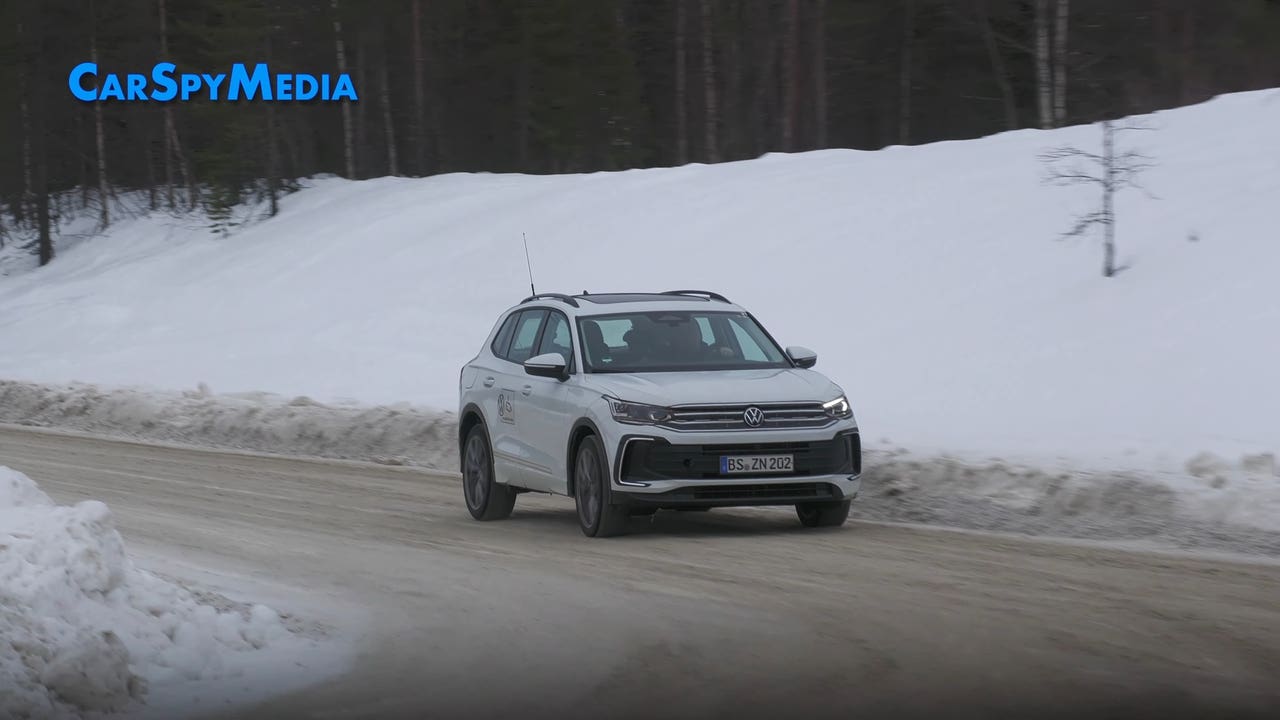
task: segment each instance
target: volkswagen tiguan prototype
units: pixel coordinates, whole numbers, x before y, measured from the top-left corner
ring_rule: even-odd
[[[803,526],[842,526],[860,487],[861,449],[859,430],[849,402],[841,388],[813,369],[817,354],[801,346],[782,349],[750,313],[718,294],[701,291],[674,291],[648,294],[537,294],[502,314],[478,354],[460,372],[459,440],[465,502],[474,519],[495,520],[510,516],[518,493],[532,491],[573,496],[583,533],[595,537],[625,533],[628,517],[667,509],[698,510],[729,506],[794,505]]]

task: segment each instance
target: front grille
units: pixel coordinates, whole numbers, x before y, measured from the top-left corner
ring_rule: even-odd
[[[857,433],[844,433],[830,440],[772,443],[715,444],[700,445],[688,444],[671,444],[661,440],[636,440],[628,444],[621,463],[620,474],[622,479],[636,481],[675,479],[707,479],[728,477],[720,474],[720,457],[726,455],[793,454],[793,472],[779,473],[775,477],[797,477],[842,474],[858,474],[860,470],[860,445]],[[770,477],[755,475],[751,477]]]
[[[819,403],[774,403],[754,404],[745,403],[726,405],[689,405],[673,407],[671,419],[664,424],[678,430],[723,430],[809,428],[823,427],[834,422]],[[757,427],[747,426],[743,414],[751,407],[758,407],[763,413],[763,423]]]

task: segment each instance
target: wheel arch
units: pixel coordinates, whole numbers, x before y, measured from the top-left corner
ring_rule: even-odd
[[[483,427],[487,437],[487,427],[483,413],[475,403],[469,403],[462,410],[458,426],[457,446],[459,461],[459,472],[463,471],[466,438],[473,428],[478,425]]]
[[[577,420],[572,426],[566,450],[566,486],[567,494],[572,497],[575,492],[575,461],[578,448],[585,437],[594,435],[601,444],[601,450],[606,453],[606,458],[602,458],[607,468],[607,450],[603,446],[603,435],[593,421],[588,418],[584,417]]]

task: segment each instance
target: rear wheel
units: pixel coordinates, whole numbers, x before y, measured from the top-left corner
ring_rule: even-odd
[[[475,519],[483,521],[505,519],[511,515],[517,493],[506,485],[495,482],[492,455],[487,435],[482,425],[471,428],[464,446],[463,483],[464,496],[468,510]]]
[[[850,512],[851,500],[841,501],[802,503],[796,505],[797,514],[802,525],[806,527],[837,527],[844,524]]]
[[[627,520],[630,514],[627,508],[610,504],[610,483],[601,446],[595,436],[587,436],[581,442],[577,451],[574,467],[574,492],[578,517],[583,533],[590,537],[608,537],[625,533]]]

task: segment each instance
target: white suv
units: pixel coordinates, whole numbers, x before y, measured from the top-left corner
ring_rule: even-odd
[[[717,294],[697,290],[647,294],[534,294],[500,316],[478,355],[463,367],[460,376],[459,436],[464,495],[468,509],[477,520],[508,518],[518,493],[532,491],[574,496],[583,533],[591,537],[624,533],[629,515],[650,514],[659,509],[702,510],[720,506],[795,505],[800,521],[808,527],[843,525],[860,486],[861,448],[858,426],[842,389],[812,368],[817,355],[802,347],[783,350],[748,312]]]

